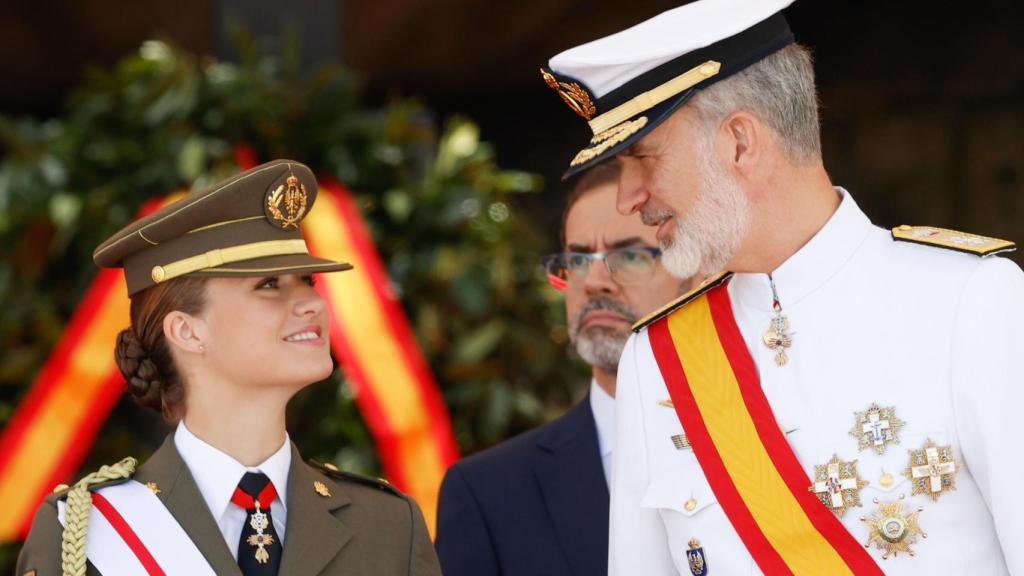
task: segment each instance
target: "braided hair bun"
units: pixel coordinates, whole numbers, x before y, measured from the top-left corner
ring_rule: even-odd
[[[134,400],[142,406],[161,411],[162,405],[161,390],[163,386],[163,380],[157,367],[142,343],[131,328],[120,331],[118,335],[115,350],[115,359],[120,370],[127,383],[127,387]]]

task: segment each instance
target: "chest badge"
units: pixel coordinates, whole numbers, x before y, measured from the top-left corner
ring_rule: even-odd
[[[695,538],[691,538],[688,542],[689,548],[686,553],[687,560],[692,576],[706,576],[708,573],[708,567],[706,558],[703,549],[700,545],[700,541]]]
[[[882,455],[889,444],[899,444],[898,431],[906,424],[896,416],[894,407],[881,407],[873,402],[865,411],[855,413],[855,423],[848,433],[858,439],[858,448],[862,451],[867,448],[873,448],[877,454]]]
[[[858,491],[869,483],[859,476],[857,469],[857,460],[846,462],[839,459],[837,455],[833,456],[825,465],[815,465],[815,481],[809,488],[818,498],[821,502],[838,516],[843,516],[847,508],[862,506]]]
[[[932,440],[928,439],[922,448],[909,450],[911,460],[903,474],[913,483],[912,495],[925,494],[931,496],[933,500],[937,500],[940,495],[948,491],[956,489],[955,482],[955,476],[960,467],[954,458],[951,445],[937,446]]]
[[[899,552],[905,552],[911,556],[915,554],[910,546],[917,543],[918,537],[927,538],[927,534],[919,527],[919,516],[923,508],[918,508],[908,513],[904,512],[902,501],[905,495],[900,495],[899,500],[892,502],[881,502],[877,499],[873,500],[877,507],[870,517],[862,517],[861,521],[869,527],[869,535],[865,547],[870,548],[873,543],[882,553],[882,558],[887,560],[889,556],[897,556]]]

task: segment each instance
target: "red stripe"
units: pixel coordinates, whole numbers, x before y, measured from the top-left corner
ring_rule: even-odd
[[[834,514],[824,506],[807,488],[812,484],[788,443],[776,420],[761,386],[755,366],[733,316],[728,291],[723,288],[710,291],[707,296],[711,313],[718,335],[738,382],[747,409],[769,456],[779,473],[813,525],[832,546],[855,574],[884,574],[867,552],[849,533]]]
[[[84,296],[75,313],[25,397],[4,431],[0,444],[0,474],[5,467],[8,461],[19,446],[26,431],[36,421],[36,415],[61,381],[60,377],[64,374],[69,360],[86,330],[91,326],[92,320],[103,303],[112,285],[119,277],[119,270],[102,270]]]
[[[272,482],[268,482],[258,495],[254,498],[243,490],[241,486],[237,486],[231,497],[230,501],[240,507],[247,510],[256,508],[258,503],[260,508],[265,509],[269,509],[273,501],[277,496],[277,492],[275,487]]]
[[[355,400],[360,413],[374,439],[384,475],[393,483],[401,489],[407,486],[405,474],[401,465],[400,453],[397,438],[390,426],[381,406],[369,385],[369,376],[362,370],[359,358],[348,342],[349,335],[342,329],[343,324],[330,298],[325,296],[331,318],[330,330],[331,338],[331,347],[347,377],[355,390]],[[315,242],[307,238],[313,255],[320,253]],[[343,223],[345,222],[343,214],[336,210],[335,215]],[[324,193],[331,193],[332,197],[338,195],[327,189],[322,189]],[[327,202],[320,209],[331,206]]]
[[[713,442],[701,416],[671,335],[666,317],[649,326],[648,333],[654,355],[658,364],[675,409],[696,457],[720,505],[750,553],[762,571],[767,574],[792,574],[790,569],[765,536],[744,502],[730,476]]]
[[[5,469],[10,459],[19,447],[25,434],[35,423],[39,411],[47,404],[58,385],[62,385],[68,363],[84,335],[92,326],[94,318],[112,291],[124,286],[123,271],[119,269],[101,269],[90,285],[61,336],[11,420],[0,437],[0,475],[5,474]],[[99,388],[99,393],[88,399],[92,407],[78,426],[78,430],[47,478],[33,493],[25,494],[25,498],[40,502],[50,491],[50,487],[66,480],[77,470],[92,444],[99,429],[124,391],[124,383],[113,362],[113,350],[111,350],[110,374],[107,381]],[[166,201],[162,198],[154,198],[143,203],[138,212],[139,217],[152,213]],[[19,534],[24,539],[30,529],[32,518],[30,513],[20,520]]]
[[[422,402],[426,406],[428,420],[435,443],[441,452],[442,465],[446,467],[458,458],[457,444],[452,432],[449,414],[429,367],[424,359],[402,308],[391,289],[392,282],[383,265],[372,239],[350,194],[339,182],[327,178],[323,188],[332,191],[342,217],[346,223],[354,245],[362,257],[364,271],[369,275],[374,285],[382,287],[380,300],[391,332],[399,344],[406,362],[415,378]]]
[[[150,576],[165,576],[165,573],[139,538],[134,531],[114,507],[100,493],[92,493],[93,504],[103,515],[122,539],[128,546]]]

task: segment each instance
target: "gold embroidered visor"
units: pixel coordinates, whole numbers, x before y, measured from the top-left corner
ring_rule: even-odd
[[[566,66],[572,69],[573,77],[559,70],[541,69],[543,79],[574,112],[586,120],[593,134],[590,143],[576,154],[563,178],[567,178],[609,158],[627,148],[655,128],[689,100],[696,92],[747,67],[793,42],[793,37],[782,13],[777,13],[731,36],[678,56],[651,68],[641,59],[635,62],[640,73],[633,76],[620,72],[622,80],[608,89],[608,67],[622,67],[621,61],[629,57],[625,54],[619,62],[607,63],[604,56],[570,58],[564,61]],[[587,73],[608,92],[598,97],[587,85]]]
[[[341,271],[352,268],[349,264],[310,256],[299,225],[314,205],[318,183],[305,165],[293,161],[279,160],[256,167],[200,191],[196,191],[125,227],[98,247],[93,255],[96,263],[103,267],[124,267],[129,296],[161,282],[184,276],[263,276],[281,274]]]

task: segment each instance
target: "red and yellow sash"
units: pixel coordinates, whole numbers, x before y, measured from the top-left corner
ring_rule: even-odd
[[[706,477],[720,505],[761,570],[767,574],[883,574],[864,548],[848,533],[840,522],[808,489],[810,481],[787,442],[761,389],[758,373],[734,319],[725,282],[719,282],[669,314],[654,321],[648,328],[652,349],[679,418]]]

